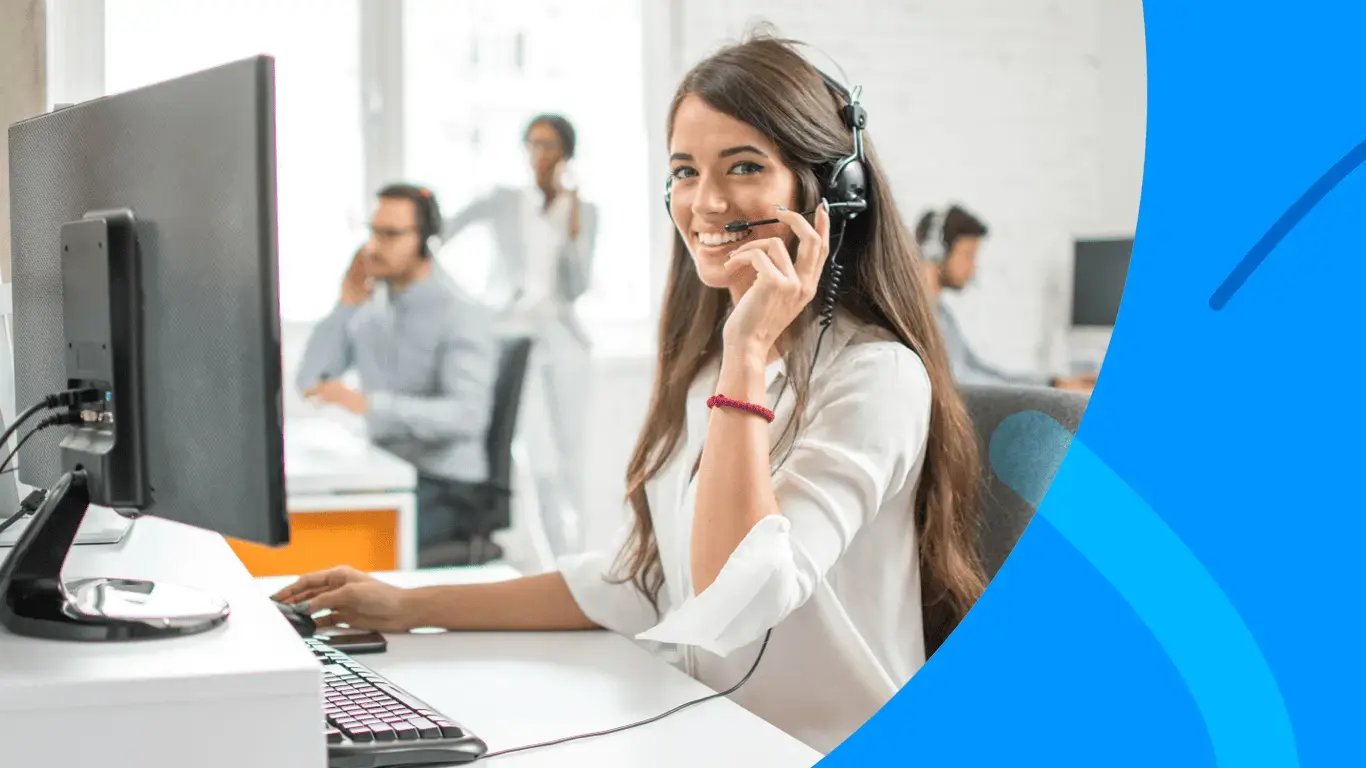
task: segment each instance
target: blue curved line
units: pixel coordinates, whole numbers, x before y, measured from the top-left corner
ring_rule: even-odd
[[[1028,502],[1039,506],[1042,490],[1036,479],[1021,476],[1021,472],[1058,474],[1038,514],[1082,554],[1132,608],[1163,649],[1187,687],[1204,721],[1219,766],[1299,766],[1297,747],[1289,714],[1274,676],[1256,640],[1231,601],[1197,557],[1141,497],[1081,441],[1045,413],[1029,412],[1013,415],[992,436],[990,450],[992,468],[998,478]],[[1029,445],[1012,442],[1027,429],[1031,432]],[[1034,453],[1034,460],[1009,454]]]
[[[1362,141],[1330,168],[1293,204],[1285,211],[1262,237],[1246,254],[1210,297],[1209,305],[1213,310],[1220,311],[1287,234],[1334,188],[1366,160],[1366,141]]]

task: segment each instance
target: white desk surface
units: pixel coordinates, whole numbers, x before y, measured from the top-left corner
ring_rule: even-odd
[[[289,495],[329,495],[351,493],[412,492],[416,484],[416,471],[410,464],[375,446],[363,435],[334,420],[317,416],[289,418],[285,423],[285,455],[286,487]]]
[[[358,656],[359,660],[471,729],[494,751],[624,724],[657,714],[713,691],[625,638],[606,631],[536,633],[493,632],[389,635],[387,653]],[[489,759],[488,766],[527,768],[574,766],[651,766],[657,768],[812,766],[822,755],[729,700],[711,700],[650,725],[587,740]],[[518,575],[508,566],[481,567],[375,574],[381,579],[404,586],[500,580]],[[287,578],[257,579],[268,594],[291,580]]]
[[[197,673],[224,676],[245,673],[289,686],[297,683],[297,675],[320,680],[312,655],[303,648],[283,647],[290,628],[278,620],[278,609],[252,589],[253,582],[218,534],[151,517],[138,520],[120,544],[73,547],[63,571],[66,580],[90,575],[154,579],[201,589],[227,599],[232,613],[224,625],[204,633],[181,638],[107,643],[58,642],[14,635],[0,628],[0,660],[22,659],[22,664],[5,664],[0,677],[0,711],[10,708],[31,709],[70,706],[76,688],[82,704],[94,704],[107,695],[119,698],[119,687],[131,681],[159,681],[163,684],[141,689],[173,700],[188,692],[185,679]],[[14,550],[0,548],[0,561]],[[196,553],[192,558],[175,553]],[[253,695],[265,689],[252,687]]]
[[[19,756],[22,764],[101,766],[105,768],[180,768],[191,754],[196,766],[269,765],[268,755],[298,766],[323,765],[324,747],[314,731],[320,722],[321,669],[274,606],[262,597],[255,583],[219,535],[161,519],[143,517],[120,543],[74,547],[67,559],[63,577],[114,576],[151,579],[200,588],[228,600],[232,614],[224,624],[206,632],[184,637],[124,642],[88,643],[21,637],[0,628],[0,744],[0,756]],[[203,733],[229,722],[255,737],[224,742],[205,755]],[[0,559],[13,550],[0,549]]]

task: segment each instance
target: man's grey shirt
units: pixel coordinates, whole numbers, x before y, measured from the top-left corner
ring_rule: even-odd
[[[973,351],[956,319],[943,302],[939,300],[936,307],[936,315],[950,365],[952,375],[957,385],[1002,385],[1047,386],[1050,378],[1040,375],[1016,374],[1006,372],[993,366],[981,358]]]
[[[491,416],[497,361],[493,314],[462,292],[444,272],[435,266],[429,276],[391,296],[381,286],[372,298],[357,306],[339,305],[316,326],[308,342],[296,379],[301,390],[355,368],[369,404],[365,418],[371,439],[377,445],[414,464],[421,474],[469,482],[485,482],[489,470],[484,440]]]

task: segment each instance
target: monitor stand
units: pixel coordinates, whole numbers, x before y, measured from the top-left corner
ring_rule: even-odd
[[[6,560],[0,566],[0,623],[15,634],[61,640],[109,641],[178,636],[202,632],[221,624],[229,614],[228,604],[221,598],[177,585],[140,580],[102,577],[61,580],[61,569],[90,502],[86,473],[80,469],[64,474],[51,489]]]

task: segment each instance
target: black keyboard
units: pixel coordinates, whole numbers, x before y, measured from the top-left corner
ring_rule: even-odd
[[[316,639],[306,637],[305,642],[324,667],[323,686],[325,725],[329,768],[385,768],[389,766],[460,763],[476,760],[486,752],[486,745],[455,722],[344,653]]]

